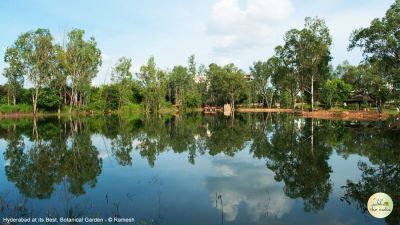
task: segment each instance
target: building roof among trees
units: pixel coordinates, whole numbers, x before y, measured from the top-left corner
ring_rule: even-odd
[[[349,99],[345,100],[346,103],[373,103],[375,100],[369,96],[367,95],[362,95],[361,94],[353,96]]]

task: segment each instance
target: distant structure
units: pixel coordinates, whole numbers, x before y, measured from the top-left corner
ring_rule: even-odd
[[[193,78],[195,83],[201,83],[206,81],[207,79],[208,78],[204,75],[195,75],[197,76],[193,76],[195,77]]]
[[[203,109],[203,113],[208,114],[214,114],[218,112],[218,111],[222,111],[222,108],[221,107],[211,106],[204,106]]]
[[[232,113],[232,109],[230,104],[225,104],[223,110],[224,115],[226,116],[230,116]]]
[[[349,99],[345,100],[345,103],[348,104],[358,104],[358,110],[360,110],[361,106],[361,104],[367,103],[371,103],[375,102],[370,96],[366,95],[367,96],[361,95],[357,95],[353,96]]]
[[[254,78],[251,74],[248,74],[244,75],[244,77],[247,81],[251,81],[255,79]]]

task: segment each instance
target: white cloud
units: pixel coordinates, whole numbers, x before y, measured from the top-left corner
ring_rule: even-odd
[[[222,57],[218,57],[216,60],[216,63],[220,65],[224,65],[228,64],[232,62],[232,60],[227,57],[223,56],[220,56]]]
[[[250,0],[246,1],[244,7],[240,7],[240,0],[218,0],[212,7],[211,15],[210,15],[207,26],[207,33],[215,37],[215,41],[214,50],[221,51],[225,51],[229,49],[238,49],[252,47],[266,44],[275,37],[276,33],[275,29],[278,25],[278,23],[288,18],[295,9],[290,0]]]

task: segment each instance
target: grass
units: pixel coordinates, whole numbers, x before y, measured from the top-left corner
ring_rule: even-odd
[[[0,112],[1,114],[16,113],[28,113],[32,112],[32,106],[25,104],[18,104],[16,105],[0,105]]]
[[[121,107],[121,112],[124,113],[131,113],[144,112],[144,105],[142,104],[130,103]]]
[[[363,107],[361,110],[345,108],[341,107],[334,107],[328,110],[331,111],[364,111],[364,109]],[[391,115],[395,115],[399,114],[399,113],[396,108],[384,108],[383,111],[385,113],[387,113]],[[370,110],[368,111],[370,112],[375,112],[377,111],[376,107],[366,107],[368,108],[364,108]]]
[[[385,109],[383,110],[386,114],[387,113],[390,115],[394,115],[392,116],[396,115],[399,115],[400,113],[396,111],[398,110],[396,109]]]

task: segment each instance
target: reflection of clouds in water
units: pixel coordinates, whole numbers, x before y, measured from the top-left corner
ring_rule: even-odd
[[[109,158],[112,157],[111,147],[112,148],[111,142],[112,140],[100,135],[96,134],[95,134],[91,136],[91,139],[93,144],[96,148],[99,154],[98,155],[99,160],[100,158],[104,160]],[[141,142],[135,139],[131,143],[133,148],[136,148]],[[67,146],[71,147],[72,143],[72,140],[69,139],[68,141],[69,145]]]
[[[268,169],[263,165],[254,165],[254,162],[249,162],[232,159],[225,159],[223,160],[213,161],[213,165],[220,176],[206,178],[205,185],[210,194],[211,199],[215,202],[215,193],[221,194],[222,198],[224,213],[224,218],[228,221],[232,221],[236,219],[240,204],[245,202],[251,221],[258,221],[262,215],[273,216],[279,218],[290,211],[292,204],[291,200],[283,193],[281,185],[274,180],[274,173]],[[221,210],[220,205],[220,200],[218,200],[218,209]]]

